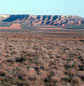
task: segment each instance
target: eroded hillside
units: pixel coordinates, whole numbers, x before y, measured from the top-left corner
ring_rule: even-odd
[[[29,15],[9,15],[9,17],[5,19],[3,19],[3,22],[12,22],[23,23],[31,25],[50,25],[61,26],[66,27],[75,26],[79,26],[84,27],[84,18],[83,18],[76,16],[68,16],[54,15],[55,16],[49,15],[39,15],[35,16]]]

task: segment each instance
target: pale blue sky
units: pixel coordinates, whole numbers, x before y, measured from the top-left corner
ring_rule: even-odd
[[[45,15],[43,14],[48,15],[76,15],[84,17],[84,0],[0,0],[0,14],[25,14],[40,15]]]

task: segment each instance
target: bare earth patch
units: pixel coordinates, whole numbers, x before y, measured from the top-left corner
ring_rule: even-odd
[[[21,25],[19,24],[13,24],[9,27],[0,27],[0,29],[21,29]]]

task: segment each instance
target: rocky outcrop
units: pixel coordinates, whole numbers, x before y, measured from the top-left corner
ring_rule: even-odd
[[[67,26],[68,24],[68,26],[72,25],[79,26],[84,24],[84,18],[83,18],[76,16],[68,16],[54,15],[55,16],[49,15],[39,15],[35,16],[27,15],[11,15],[7,18],[2,20],[4,21],[2,22],[12,22],[23,23],[27,24],[27,23],[31,25],[49,25],[62,26]]]

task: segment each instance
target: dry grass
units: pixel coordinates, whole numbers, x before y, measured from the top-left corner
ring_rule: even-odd
[[[82,41],[76,41],[78,40],[72,41],[67,41],[52,39],[45,40],[43,39],[22,39],[10,37],[11,38],[4,37],[0,37],[0,86],[83,86],[84,84],[84,42]]]

